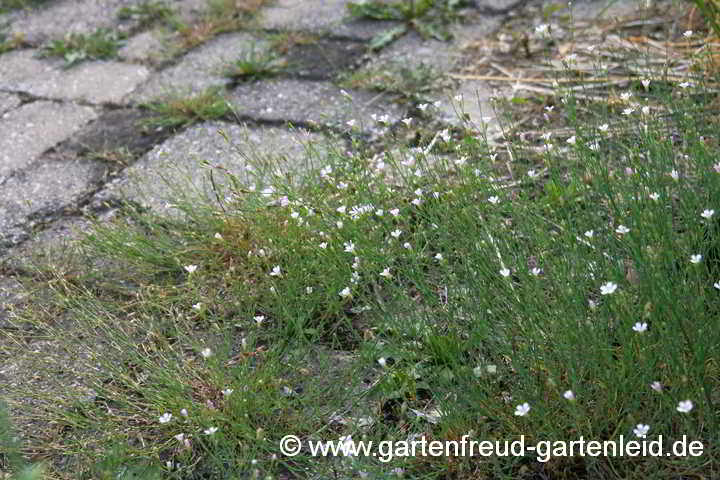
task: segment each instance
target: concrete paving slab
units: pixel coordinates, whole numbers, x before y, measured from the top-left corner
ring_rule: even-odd
[[[0,64],[0,88],[16,91],[22,91],[36,96],[57,99],[82,100],[93,103],[118,103],[148,77],[150,73],[146,66],[126,64],[114,61],[104,61],[86,62],[66,70],[60,60],[37,58],[37,50],[19,50],[3,55]]]
[[[33,226],[34,220],[41,220],[48,214],[60,211],[75,200],[95,187],[105,170],[101,163],[46,156],[41,165],[33,168],[29,171],[17,172],[4,181],[0,190],[0,247],[11,245],[17,241],[16,235],[5,235],[12,227],[27,231]]]
[[[8,31],[9,35],[21,34],[30,44],[39,45],[51,39],[59,39],[70,33],[89,33],[98,28],[109,28],[118,25],[117,12],[120,8],[140,3],[142,0],[66,0],[50,2],[45,7],[23,11],[15,11],[9,18],[11,23]]]
[[[60,103],[48,101],[36,101],[22,106],[5,114],[0,120],[0,184],[1,186],[11,172],[27,167],[44,151],[64,140],[78,130],[85,124],[97,116],[96,112],[92,108],[68,103]],[[3,186],[3,192],[8,189]]]
[[[228,98],[238,115],[266,121],[289,122],[297,125],[312,124],[342,128],[346,128],[346,121],[355,120],[358,127],[362,126],[368,128],[374,125],[371,115],[388,115],[388,123],[394,123],[403,117],[401,107],[389,102],[380,94],[364,91],[349,91],[350,98],[345,96],[340,88],[329,82],[319,82],[291,79],[273,79],[255,83],[242,85],[231,92]]]
[[[323,34],[329,34],[364,40],[368,40],[380,32],[398,26],[396,22],[374,22],[351,19],[347,6],[352,0],[278,0],[270,6],[262,10],[259,20],[259,28],[292,31],[305,31]]]
[[[268,42],[249,33],[233,33],[220,36],[186,54],[179,63],[162,71],[153,77],[130,96],[130,100],[141,103],[173,93],[193,94],[198,93],[210,87],[227,85],[231,81],[221,73],[224,67],[233,61],[248,55],[253,50],[260,56],[268,47]]]
[[[251,128],[223,122],[208,122],[190,128],[157,146],[125,171],[122,177],[109,184],[97,194],[89,208],[99,208],[103,202],[113,202],[117,199],[131,200],[152,208],[158,212],[169,214],[177,213],[170,203],[181,198],[193,199],[199,197],[216,201],[208,175],[208,169],[203,162],[222,167],[249,186],[254,183],[260,188],[264,186],[262,179],[257,178],[264,169],[288,171],[302,173],[309,168],[308,162],[313,161],[302,144],[310,141],[319,142],[326,140],[322,135],[294,132],[281,128]],[[221,169],[215,169],[214,178],[220,186],[226,182]],[[253,174],[247,168],[249,158],[257,159],[258,166],[253,167]],[[223,131],[230,141],[229,144],[219,133]]]
[[[21,102],[21,98],[17,95],[12,94],[8,93],[0,92],[0,118],[5,113],[19,106]]]
[[[123,47],[118,52],[119,59],[127,62],[148,64],[149,65],[158,65],[166,59],[166,49],[164,35],[160,30],[149,30],[140,33],[128,39]]]

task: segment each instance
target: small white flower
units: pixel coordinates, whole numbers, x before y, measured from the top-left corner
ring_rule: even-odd
[[[663,388],[662,384],[658,381],[655,381],[650,384],[650,388],[656,392],[661,393],[663,389]]]
[[[423,201],[419,198],[416,198],[412,200],[411,203],[416,206],[420,206],[422,202]]]
[[[572,136],[566,140],[566,143],[573,145],[577,144],[576,143],[576,136]]]
[[[185,437],[184,433],[181,433],[174,436],[174,437],[178,442],[183,443]]]
[[[356,125],[356,121],[355,119],[351,119],[346,122],[346,125],[351,128],[355,126]]]
[[[392,237],[397,238],[402,234],[401,230],[397,229],[393,231],[392,230],[391,235]]]
[[[616,229],[615,232],[622,235],[622,234],[626,234],[629,233],[630,229],[623,225],[619,225]]]
[[[218,240],[222,240],[223,239],[222,235],[218,232],[214,234],[214,238]]]
[[[306,294],[312,294],[313,292],[313,287],[306,287]]]
[[[280,276],[282,275],[281,268],[280,266],[274,266],[272,270],[269,274],[271,276]]]
[[[389,268],[386,268],[380,273],[380,277],[381,276],[388,279],[392,278],[392,275]]]
[[[593,238],[594,234],[594,232],[593,230],[589,230],[585,232],[584,231],[584,236],[589,239]]]
[[[650,428],[649,425],[645,424],[637,424],[635,428],[633,429],[633,433],[639,438],[646,438],[646,436]]]
[[[321,242],[319,245],[320,248],[322,249],[326,249],[328,244],[327,242]]]
[[[598,127],[600,131],[605,132],[607,132],[609,128],[609,126],[606,122],[606,124],[603,124]]]
[[[375,211],[375,215],[381,217],[384,215],[384,210],[380,209],[379,209]]]
[[[391,215],[393,215],[393,217],[398,217],[400,212],[398,208],[395,208],[390,210]]]
[[[387,363],[386,359],[384,357],[380,357],[377,361],[380,366],[385,367],[386,367]]]
[[[572,390],[568,390],[563,393],[563,397],[568,400],[571,401],[575,399],[576,398],[574,393]]]
[[[644,322],[637,322],[632,326],[633,331],[637,332],[638,333],[642,333],[646,331],[648,327],[648,324]]]
[[[165,412],[162,416],[159,417],[159,421],[162,425],[163,424],[170,422],[172,418],[172,415],[173,414]]]
[[[671,178],[676,181],[679,179],[679,174],[676,169],[675,171],[674,168],[670,173]]]
[[[531,408],[529,404],[529,403],[526,402],[524,403],[516,406],[516,408],[514,414],[517,416],[523,416],[527,415]]]
[[[541,24],[536,26],[535,31],[538,34],[542,35],[547,33],[549,29],[549,25],[547,24]]]
[[[536,267],[531,270],[531,274],[534,276],[538,276],[542,273],[542,269]]]
[[[346,210],[347,208],[344,204],[336,209],[337,212],[342,214],[346,213]]]
[[[204,434],[209,436],[212,435],[218,431],[218,427],[209,427],[209,428],[204,430]]]
[[[346,298],[350,296],[351,294],[350,288],[349,287],[345,287],[339,294],[342,298]]]
[[[653,201],[657,201],[659,198],[659,194],[655,192],[654,192],[650,194],[649,193],[649,198],[653,200]]]
[[[417,105],[417,108],[422,111],[424,112],[429,106],[430,105],[426,103],[422,103],[422,104]]]
[[[234,389],[228,388],[225,389],[220,392],[224,395],[222,396],[227,396],[231,395],[234,391]]]
[[[691,30],[686,30],[683,34],[684,37],[687,38],[691,37],[693,35],[693,31]]]
[[[700,254],[692,254],[690,258],[690,262],[693,264],[697,264],[701,262],[702,259],[702,255]]]
[[[435,260],[439,261],[443,260],[443,255],[440,253],[438,253],[434,256]]]
[[[339,190],[344,190],[348,188],[348,183],[340,181],[336,186]]]
[[[499,197],[497,196],[492,196],[488,198],[488,201],[493,204],[498,204],[499,202]]]
[[[498,272],[504,277],[508,277],[510,274],[511,273],[509,269],[507,268],[503,268]]]
[[[408,249],[408,250],[412,248],[410,243],[409,242],[405,242],[403,245],[404,248]]]
[[[193,309],[198,311],[201,310],[202,306],[202,304],[203,303],[199,302],[193,305],[192,306]]]
[[[679,83],[679,86],[684,89],[686,89],[692,86],[692,84],[693,83],[685,81],[687,82],[683,82]]]
[[[527,175],[531,178],[536,178],[538,175],[538,173],[533,169],[527,171]]]
[[[341,221],[338,221],[336,222],[336,226],[338,229],[342,229],[344,225],[345,224]]]
[[[253,317],[256,323],[259,325],[265,320],[265,316],[263,315],[258,315]]]
[[[715,211],[711,209],[705,209],[700,216],[706,219],[709,219],[714,215]]]
[[[632,114],[635,110],[634,108],[630,107],[626,108],[622,111],[622,114],[628,116]]]
[[[679,402],[676,408],[677,411],[683,413],[688,413],[692,410],[694,406],[692,401],[690,400],[685,400]]]
[[[607,282],[601,286],[601,294],[603,295],[607,295],[611,294],[615,292],[617,288],[617,284],[616,284],[612,282]]]
[[[716,289],[720,290],[720,281],[718,281],[713,284],[713,285]]]
[[[195,272],[197,270],[198,266],[196,265],[187,265],[183,267],[187,272],[191,274]]]
[[[205,348],[200,352],[202,357],[204,358],[208,358],[212,356],[213,354],[212,350],[209,348]]]
[[[454,99],[456,102],[462,102],[463,98],[462,94],[459,94],[455,96]]]
[[[650,90],[649,89],[649,86],[651,81],[650,79],[644,79],[640,81],[646,91]]]
[[[410,127],[412,123],[413,119],[411,118],[405,118],[401,120],[407,127]]]
[[[355,246],[353,242],[351,241],[347,242],[344,242],[344,251],[348,253],[355,253]]]

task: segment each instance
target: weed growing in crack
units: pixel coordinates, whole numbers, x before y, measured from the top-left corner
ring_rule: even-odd
[[[59,57],[64,59],[66,69],[87,60],[102,60],[115,58],[119,49],[121,48],[124,42],[124,34],[105,29],[98,29],[94,32],[89,34],[72,33],[67,35],[62,39],[54,40],[42,48],[40,55],[46,57]]]
[[[287,61],[271,52],[264,52],[258,53],[254,45],[243,57],[235,61],[223,70],[223,74],[236,82],[257,80],[275,75],[282,72],[287,65]]]
[[[180,128],[198,122],[218,119],[228,116],[231,112],[231,108],[223,93],[223,88],[211,88],[192,96],[184,96],[179,94],[173,95],[145,104],[144,107],[154,112],[155,116],[142,122],[144,126],[152,128]]]
[[[159,24],[168,26],[174,29],[178,29],[181,25],[173,9],[165,1],[146,1],[140,4],[124,7],[118,10],[117,17],[121,20],[137,22],[140,29]]]

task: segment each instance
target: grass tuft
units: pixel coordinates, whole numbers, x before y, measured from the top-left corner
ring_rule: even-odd
[[[72,33],[67,35],[62,39],[53,40],[41,50],[41,55],[47,57],[59,57],[64,59],[66,69],[87,60],[105,60],[115,58],[124,41],[124,35],[107,29],[98,29],[94,32],[89,34]]]
[[[228,116],[231,112],[231,108],[223,94],[223,88],[209,88],[203,92],[189,97],[178,95],[174,95],[143,105],[156,114],[155,116],[145,121],[144,125],[148,127],[175,128],[184,127],[197,122],[219,119]]]

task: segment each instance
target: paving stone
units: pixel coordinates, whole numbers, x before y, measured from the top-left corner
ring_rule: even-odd
[[[17,172],[4,181],[0,190],[0,248],[17,242],[16,234],[7,235],[6,231],[19,226],[25,230],[31,228],[34,220],[42,220],[45,215],[59,211],[95,187],[105,170],[101,164],[93,162],[59,158],[47,155],[42,164],[27,171]]]
[[[38,45],[52,39],[59,39],[70,33],[89,33],[98,28],[109,28],[118,24],[117,12],[120,8],[143,2],[140,0],[66,0],[52,2],[41,8],[24,11],[20,10],[14,12],[9,17],[11,23],[8,31],[9,35],[20,34],[29,42],[34,45]]]
[[[292,31],[306,31],[323,34],[330,34],[352,38],[368,40],[380,32],[397,26],[397,22],[382,22],[357,20],[350,17],[347,6],[352,0],[277,0],[270,6],[262,10],[259,20],[259,28]]]
[[[281,128],[251,128],[223,122],[208,122],[190,128],[157,146],[124,172],[123,177],[114,181],[97,194],[90,208],[97,208],[104,202],[113,202],[117,199],[128,199],[162,212],[172,214],[175,210],[169,203],[187,194],[191,200],[196,195],[213,200],[215,196],[208,178],[208,169],[202,162],[215,166],[221,166],[247,185],[255,183],[259,188],[264,185],[262,180],[248,174],[246,158],[254,158],[264,165],[273,165],[285,171],[301,173],[307,169],[308,153],[301,142],[320,142],[325,139],[322,135],[296,132]],[[224,184],[222,171],[216,170],[213,175],[218,184]],[[218,133],[221,129],[229,139],[230,144]]]
[[[59,99],[82,100],[94,103],[120,103],[126,95],[149,76],[149,70],[144,66],[127,64],[114,61],[105,61],[85,62],[69,69],[64,69],[62,61],[36,58],[37,50],[18,50],[2,56],[0,64],[0,88],[17,91],[22,91],[36,96]]]
[[[157,65],[166,59],[166,47],[164,42],[163,33],[159,30],[149,30],[140,33],[128,39],[126,43],[118,52],[118,56],[121,60],[130,62]]]
[[[95,111],[89,107],[46,101],[36,101],[22,106],[5,114],[0,120],[0,184],[4,183],[11,172],[25,167],[32,163],[41,153],[67,138],[96,116]],[[3,191],[8,190],[4,186]]]
[[[371,114],[388,115],[391,124],[403,117],[400,107],[383,99],[381,94],[364,91],[350,91],[351,100],[344,96],[340,88],[328,82],[318,82],[294,79],[273,79],[260,82],[242,85],[231,92],[229,97],[238,115],[266,121],[286,122],[301,125],[309,123],[344,128],[346,122],[352,119],[357,120],[359,125],[367,127],[373,124]]]
[[[231,80],[223,75],[222,71],[226,65],[248,54],[254,49],[258,55],[268,48],[268,42],[247,33],[234,33],[222,35],[191,51],[182,58],[179,63],[166,69],[154,76],[129,97],[135,102],[144,102],[173,93],[198,93],[210,87],[227,85]]]
[[[16,95],[8,93],[0,92],[0,118],[6,112],[15,108],[20,105],[21,101],[20,97]]]

